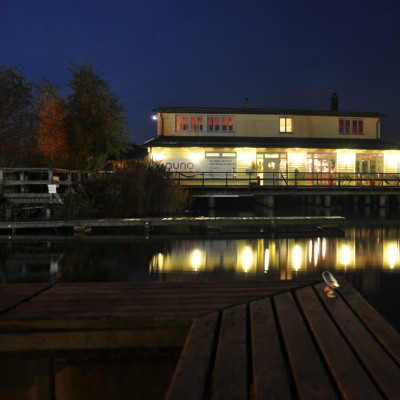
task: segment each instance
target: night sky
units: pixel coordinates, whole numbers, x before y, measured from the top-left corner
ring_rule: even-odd
[[[126,108],[130,121],[131,141],[140,144],[156,135],[155,122],[151,120],[152,109],[163,106],[242,107],[246,96],[250,107],[301,109],[329,109],[331,93],[337,92],[339,96],[339,109],[349,111],[375,111],[387,115],[382,124],[382,135],[384,139],[400,142],[400,2],[396,0],[363,1],[279,0],[217,1],[176,0],[160,1],[104,0],[0,0],[0,64],[18,67],[29,81],[41,81],[42,76],[62,86],[64,94],[68,94],[69,67],[71,61],[80,62],[87,60],[101,72]]]

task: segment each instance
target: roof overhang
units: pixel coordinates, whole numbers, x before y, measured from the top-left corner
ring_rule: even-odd
[[[290,116],[294,115],[315,116],[349,117],[355,118],[358,117],[381,118],[386,116],[377,112],[355,111],[327,110],[312,110],[290,109],[276,109],[254,108],[227,108],[193,107],[159,107],[152,110],[155,113],[191,114],[231,114],[235,115],[239,114],[280,115]]]
[[[331,149],[379,150],[400,150],[400,145],[379,139],[369,139],[337,138],[333,139],[321,138],[299,138],[277,137],[259,137],[205,136],[159,136],[144,143],[143,146],[148,148],[157,147],[186,148],[196,147],[213,148],[239,148],[243,147],[254,148],[308,148]]]

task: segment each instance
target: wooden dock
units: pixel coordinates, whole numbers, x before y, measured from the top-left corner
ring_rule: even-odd
[[[7,235],[11,234],[16,235],[21,232],[37,232],[43,230],[52,230],[71,229],[77,232],[90,232],[95,229],[100,228],[105,229],[114,228],[138,228],[141,233],[148,236],[160,229],[189,228],[184,233],[194,233],[211,231],[214,232],[232,232],[243,231],[243,229],[253,229],[259,232],[294,232],[305,231],[305,232],[326,230],[333,231],[339,231],[344,228],[345,218],[340,216],[312,217],[314,216],[296,217],[202,217],[169,217],[102,219],[56,220],[18,221],[0,222],[0,234]]]
[[[137,398],[200,399],[299,399],[343,398],[356,399],[400,398],[400,335],[343,279],[336,298],[327,298],[322,283],[308,281],[183,283],[161,282],[134,283],[25,284],[0,286],[0,398],[81,399]]]

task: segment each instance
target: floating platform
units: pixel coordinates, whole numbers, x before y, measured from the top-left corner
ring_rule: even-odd
[[[400,398],[400,334],[343,279],[338,279],[340,284],[335,298],[326,297],[324,283],[307,281],[183,283],[178,282],[34,284],[0,285],[0,395],[1,399],[30,398],[34,395],[41,399],[82,398],[127,398],[178,399],[229,398],[248,399],[280,398],[285,399]]]
[[[209,232],[213,233],[224,232],[241,232],[250,230],[260,232],[300,232],[340,231],[344,229],[345,218],[340,216],[333,216],[319,217],[308,216],[304,217],[180,217],[103,219],[59,220],[52,220],[5,222],[0,223],[0,234],[7,235],[16,235],[20,233],[36,233],[46,230],[58,231],[68,229],[75,233],[88,234],[97,229],[105,232],[109,229],[118,229],[137,228],[139,232],[147,236],[158,232],[177,232],[181,229],[186,228],[185,233]]]

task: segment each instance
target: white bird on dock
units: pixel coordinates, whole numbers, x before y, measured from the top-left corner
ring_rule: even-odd
[[[324,271],[322,274],[322,277],[327,286],[323,289],[327,294],[328,297],[336,297],[336,293],[335,289],[341,286],[333,275],[333,274],[328,271]]]

